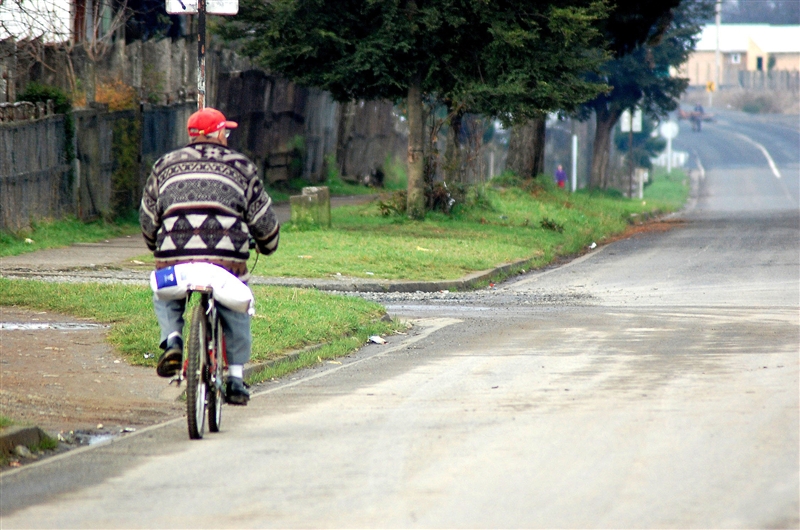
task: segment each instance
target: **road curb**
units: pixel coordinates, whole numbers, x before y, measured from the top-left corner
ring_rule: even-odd
[[[252,276],[248,283],[255,285],[277,286],[299,288],[312,288],[323,291],[360,292],[431,292],[455,290],[460,291],[474,289],[482,284],[501,279],[523,269],[528,269],[533,259],[523,259],[511,263],[503,264],[491,269],[476,272],[454,280],[374,280],[351,277],[323,278],[296,278]],[[110,268],[60,270],[0,269],[0,278],[40,279],[69,277],[73,281],[115,280],[136,283],[149,283],[150,272]]]
[[[509,275],[522,269],[526,269],[531,265],[532,259],[525,259],[501,265],[492,269],[476,272],[455,280],[416,281],[412,280],[375,280],[347,277],[332,279],[316,279],[276,278],[253,276],[249,283],[256,285],[263,285],[302,288],[312,288],[323,291],[360,292],[414,292],[461,291],[468,290]]]
[[[0,430],[0,452],[5,456],[9,456],[13,455],[16,447],[20,445],[26,447],[37,446],[44,440],[49,437],[41,428],[34,426],[27,427],[23,426],[12,426]]]

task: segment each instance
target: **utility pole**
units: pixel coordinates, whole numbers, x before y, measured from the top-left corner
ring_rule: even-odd
[[[717,88],[721,86],[720,80],[721,68],[720,45],[721,14],[721,0],[717,0],[715,6],[716,39],[715,62],[715,77],[714,81]],[[712,106],[713,102],[713,90],[709,92],[709,108]]]
[[[206,14],[219,15],[236,15],[239,9],[238,0],[166,0],[166,10],[168,14],[189,15],[198,14],[198,57],[197,80],[197,106],[198,110],[205,108],[206,98],[206,44],[207,40],[206,29]]]
[[[197,106],[198,110],[205,108],[206,84],[206,59],[205,55],[206,43],[206,0],[198,0],[197,4],[198,24],[198,60],[197,83]]]
[[[577,175],[578,153],[578,135],[573,132],[572,137],[571,169],[571,191],[574,192],[577,190]],[[573,127],[574,130],[574,124]]]

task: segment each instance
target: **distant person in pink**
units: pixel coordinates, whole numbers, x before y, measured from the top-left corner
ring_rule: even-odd
[[[556,180],[559,188],[565,188],[567,177],[566,173],[562,165],[558,165],[555,174]]]

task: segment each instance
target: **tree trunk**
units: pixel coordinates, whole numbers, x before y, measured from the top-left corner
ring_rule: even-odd
[[[354,110],[354,102],[344,102],[339,105],[339,116],[337,132],[336,162],[339,172],[342,177],[348,176],[347,169],[347,157],[348,149],[352,139],[352,134]]]
[[[410,219],[422,219],[425,215],[424,176],[424,163],[423,148],[424,136],[423,105],[420,78],[416,77],[409,87],[407,100],[409,133],[408,142],[408,177],[407,200],[407,214]]]
[[[545,149],[546,143],[546,116],[542,115],[532,120],[533,136],[533,143],[532,147],[533,153],[533,168],[532,175],[534,178],[544,172]]]
[[[521,177],[525,179],[531,179],[542,173],[544,168],[546,115],[527,121],[524,125],[513,127],[509,143],[507,167]]]
[[[87,107],[96,101],[96,63],[89,57],[86,64],[86,75],[84,81],[85,87],[86,103]]]
[[[462,125],[463,112],[457,111],[452,116],[450,120],[446,143],[444,166],[444,174],[446,182],[463,182],[463,158],[461,152],[460,133]]]
[[[610,154],[610,144],[612,132],[622,112],[605,109],[596,110],[596,126],[592,157],[590,181],[590,187],[597,188],[606,188],[608,184],[608,165]]]
[[[534,165],[533,158],[533,129],[530,122],[513,127],[510,134],[507,164],[507,168],[522,178],[532,178]]]

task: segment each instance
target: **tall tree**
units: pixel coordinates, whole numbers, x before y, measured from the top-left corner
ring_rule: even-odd
[[[560,110],[573,111],[580,104],[595,97],[608,88],[599,78],[588,80],[586,72],[597,72],[600,65],[609,58],[598,22],[607,16],[607,5],[602,1],[564,0],[556,2],[524,2],[508,1],[477,2],[476,14],[486,29],[481,34],[481,43],[471,55],[461,56],[465,63],[461,68],[453,99],[460,99],[469,110],[498,118],[507,126],[513,125],[509,164],[520,176],[533,177],[543,169],[545,131],[544,126],[547,113]]]
[[[630,0],[620,0],[611,15],[602,26],[615,57],[601,68],[601,78],[614,88],[592,100],[583,107],[584,116],[594,111],[596,124],[591,166],[590,187],[605,187],[608,182],[608,165],[613,128],[624,110],[640,106],[650,116],[662,116],[677,107],[679,97],[688,84],[688,79],[671,77],[670,68],[683,64],[696,43],[702,23],[713,13],[713,0],[669,0],[657,3],[647,3]]]
[[[406,100],[409,126],[407,214],[414,219],[424,217],[423,160],[423,93],[446,91],[453,78],[447,74],[447,64],[455,61],[470,34],[460,30],[466,24],[470,1],[464,0],[277,0],[243,0],[238,17],[230,20],[223,32],[226,37],[245,37],[244,51],[264,66],[302,85],[315,86],[328,91],[339,101],[370,99]]]
[[[472,0],[242,0],[240,15],[226,22],[223,36],[244,39],[244,51],[266,67],[302,85],[316,86],[330,92],[336,100],[371,99],[406,100],[409,126],[408,159],[408,216],[415,218],[424,216],[423,98],[427,93],[448,102],[456,116],[472,111],[520,122],[554,108],[570,108],[601,91],[603,83],[584,80],[579,75],[602,62],[602,53],[592,48],[600,35],[595,23],[604,11],[603,0],[496,1]]]

